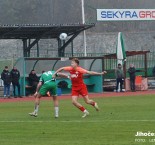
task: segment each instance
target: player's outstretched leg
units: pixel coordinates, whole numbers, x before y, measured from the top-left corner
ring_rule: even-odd
[[[91,105],[97,110],[95,111],[99,111],[99,109],[98,104],[94,101],[90,99],[89,99],[88,95],[83,97],[86,103]]]
[[[38,115],[39,106],[40,102],[41,95],[39,93],[35,96],[35,100],[34,111],[28,114],[31,116],[37,117]]]
[[[59,116],[59,110],[58,97],[57,96],[53,96],[54,107],[55,113],[55,118],[58,118]]]
[[[77,98],[78,100],[78,96],[72,96],[72,101],[73,105],[77,107],[79,109],[84,113],[82,117],[83,118],[84,118],[89,115],[89,113],[79,102],[78,104]]]

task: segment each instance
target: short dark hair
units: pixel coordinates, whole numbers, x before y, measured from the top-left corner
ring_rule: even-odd
[[[119,62],[118,66],[122,66]]]
[[[73,58],[72,61],[73,61],[79,65],[79,59],[77,58]]]
[[[36,70],[32,69],[30,73],[31,73]]]
[[[5,66],[5,69],[8,69],[8,66]]]

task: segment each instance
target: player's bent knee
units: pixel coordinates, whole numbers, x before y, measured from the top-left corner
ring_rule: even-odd
[[[54,101],[57,100],[57,96],[52,96]]]
[[[75,104],[75,100],[72,100],[72,104]]]
[[[76,96],[72,96],[72,104],[76,105],[77,103],[77,97]]]
[[[85,100],[85,103],[90,104],[90,100],[86,99],[88,100]]]
[[[36,98],[40,98],[39,99],[43,96],[41,94],[37,94]]]
[[[77,101],[76,100],[72,100],[72,104],[75,105],[77,104]]]

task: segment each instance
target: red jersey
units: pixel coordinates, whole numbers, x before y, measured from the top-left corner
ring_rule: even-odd
[[[78,66],[75,70],[73,67],[69,66],[68,67],[64,67],[65,72],[66,71],[69,71],[70,72],[70,76],[72,83],[73,88],[74,86],[77,87],[83,84],[84,84],[83,79],[83,74],[86,74],[88,71]]]

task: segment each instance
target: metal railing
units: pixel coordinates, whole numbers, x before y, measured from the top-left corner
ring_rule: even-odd
[[[143,55],[134,55],[136,56],[131,56],[127,58],[127,66],[132,63],[136,65],[136,67],[140,67],[139,68],[143,67],[144,57]],[[155,52],[151,52],[147,54],[147,60],[148,68],[153,67],[155,66]],[[111,69],[115,67],[116,65],[116,60],[114,59],[110,59],[112,60],[106,60],[105,64],[106,62],[107,64],[107,69]],[[73,53],[65,53],[65,57],[83,57],[85,56],[84,53],[77,53],[71,54]],[[90,57],[96,57],[101,56],[108,55],[108,53],[87,53],[87,56]]]
[[[70,53],[65,53],[65,57],[84,57],[86,55],[83,53],[72,53],[74,54]],[[94,57],[107,55],[107,53],[87,53],[87,57]]]

